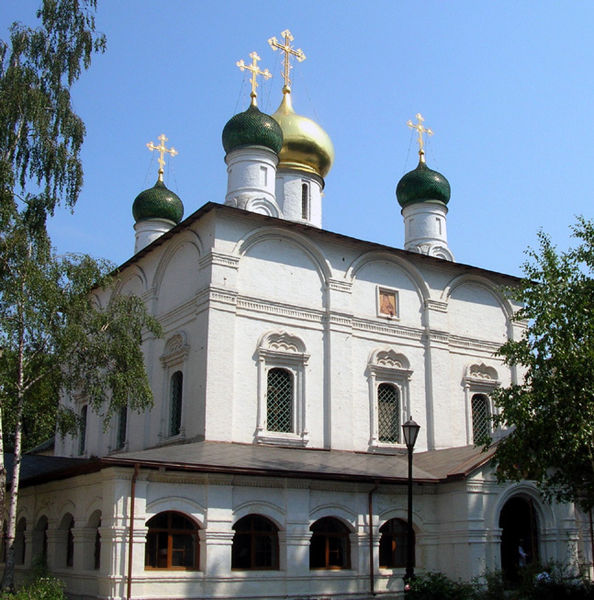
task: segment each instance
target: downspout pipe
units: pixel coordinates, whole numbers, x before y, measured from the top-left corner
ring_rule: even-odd
[[[369,529],[368,532],[369,554],[369,578],[370,592],[371,596],[376,596],[375,587],[374,559],[373,552],[373,494],[378,488],[377,482],[372,489],[368,493],[368,525]]]
[[[133,559],[133,547],[135,508],[135,503],[136,483],[139,472],[139,463],[134,463],[134,471],[131,482],[130,497],[129,526],[128,555],[127,590],[127,600],[131,600],[132,577]]]

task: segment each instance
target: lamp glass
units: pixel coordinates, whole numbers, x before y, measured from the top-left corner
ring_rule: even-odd
[[[402,426],[405,441],[407,448],[411,448],[415,445],[420,428],[420,426],[410,417]]]

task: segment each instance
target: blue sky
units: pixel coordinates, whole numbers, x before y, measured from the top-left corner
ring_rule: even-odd
[[[447,176],[452,188],[448,226],[449,245],[458,262],[518,275],[526,247],[535,245],[538,228],[548,232],[562,250],[570,244],[569,229],[577,214],[591,218],[593,193],[591,131],[594,124],[593,2],[497,1],[302,0],[298,2],[218,0],[100,0],[96,27],[107,35],[107,53],[97,57],[73,90],[75,108],[88,126],[84,151],[85,185],[73,215],[59,210],[50,227],[58,251],[85,252],[120,263],[132,255],[134,240],[131,206],[135,196],[155,182],[158,164],[144,144],[164,132],[180,154],[166,163],[165,183],[183,199],[187,216],[208,201],[223,202],[227,178],[220,134],[227,120],[249,104],[248,78],[234,64],[256,50],[275,77],[259,87],[259,108],[274,113],[281,99],[280,54],[269,49],[267,39],[289,28],[308,58],[293,69],[293,98],[296,111],[320,122],[333,140],[337,159],[325,182],[324,229],[396,247],[403,247],[403,224],[394,191],[400,176],[417,165],[416,140],[405,123],[420,111],[435,133],[427,145],[427,164]],[[1,0],[0,37],[6,39],[8,26],[14,19],[33,24],[37,0]]]

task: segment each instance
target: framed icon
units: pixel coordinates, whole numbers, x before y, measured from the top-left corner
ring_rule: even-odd
[[[398,318],[398,294],[397,290],[388,288],[378,287],[377,298],[377,309],[378,315],[390,318]]]

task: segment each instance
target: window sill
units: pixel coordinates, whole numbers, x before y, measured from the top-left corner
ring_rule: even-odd
[[[369,446],[369,451],[373,453],[382,454],[402,454],[403,451],[406,451],[406,445],[402,443],[395,443],[391,444],[390,443],[377,442],[371,442]]]
[[[301,434],[303,435],[276,432],[261,432],[256,435],[256,442],[261,444],[296,447],[304,447],[308,445],[309,441],[307,433]]]

